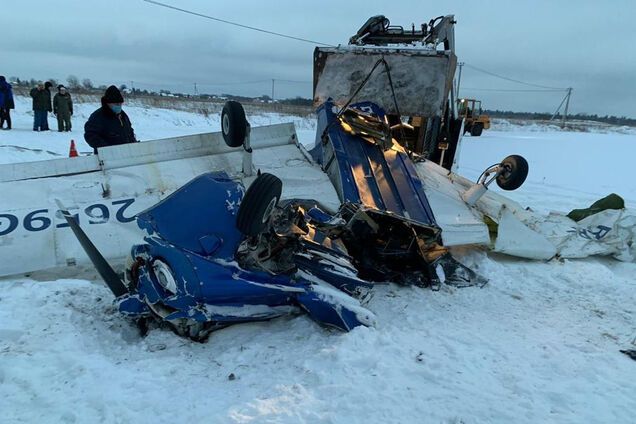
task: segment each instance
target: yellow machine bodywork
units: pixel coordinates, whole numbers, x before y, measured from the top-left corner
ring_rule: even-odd
[[[462,98],[464,99],[458,99],[458,116],[460,119],[464,119],[464,133],[468,132],[473,136],[481,136],[483,129],[490,129],[490,119],[488,115],[482,113],[481,102],[480,100]]]

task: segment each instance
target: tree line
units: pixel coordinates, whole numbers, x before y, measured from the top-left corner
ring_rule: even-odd
[[[176,92],[166,89],[152,90],[129,87],[125,84],[120,84],[118,88],[130,95],[171,97],[188,98],[195,98],[203,100],[213,100],[226,99],[246,102],[279,103],[297,106],[312,106],[312,100],[299,97],[278,100],[274,101],[270,96],[264,95],[253,97],[243,96],[229,93],[215,94],[200,93],[195,95],[187,93]],[[105,91],[108,86],[95,84],[92,80],[87,78],[81,79],[74,75],[69,75],[64,81],[54,78],[49,78],[43,81],[49,81],[55,88],[60,84],[77,93],[97,93]],[[9,82],[17,87],[27,88],[34,87],[41,81],[33,78],[23,79],[16,77],[10,77]]]
[[[90,91],[103,88],[104,90],[108,87],[104,85],[96,86],[90,79],[86,78],[81,80],[76,76],[70,74],[64,82],[55,78],[50,78],[43,80],[38,80],[33,78],[27,79],[21,79],[17,77],[10,77],[8,82],[18,87],[33,87],[37,85],[39,81],[49,81],[55,87],[61,84],[70,89],[77,90],[85,90]]]
[[[629,126],[636,126],[636,119],[630,118],[623,116],[619,117],[611,115],[602,115],[594,114],[579,113],[575,114],[568,114],[567,119],[570,120],[580,120],[600,122],[614,125]],[[541,120],[548,120],[552,118],[552,114],[548,113],[532,112],[518,112],[506,110],[484,110],[483,113],[495,118],[510,119]],[[557,122],[562,118],[562,114],[558,114],[554,117]]]

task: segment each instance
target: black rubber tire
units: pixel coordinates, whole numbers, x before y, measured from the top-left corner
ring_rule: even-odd
[[[282,181],[277,177],[268,173],[263,173],[252,183],[246,192],[241,202],[237,216],[236,225],[239,231],[244,234],[250,236],[255,236],[261,233],[266,227],[272,212],[280,199],[282,191]]]
[[[470,132],[471,134],[471,136],[478,137],[482,134],[483,130],[483,124],[481,123],[475,123],[472,127]]]
[[[528,163],[525,158],[519,155],[512,155],[507,157],[501,162],[500,166],[504,167],[505,171],[496,178],[497,185],[502,189],[510,191],[519,188],[525,181],[527,177],[529,168]]]
[[[247,130],[247,121],[245,116],[245,112],[241,103],[234,101],[227,101],[222,109],[221,118],[221,126],[223,138],[229,147],[240,147],[244,142]]]

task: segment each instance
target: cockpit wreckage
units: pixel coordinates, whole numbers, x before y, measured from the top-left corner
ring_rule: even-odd
[[[336,106],[329,100],[319,108],[321,139],[309,153],[331,178],[342,203],[336,212],[330,212],[315,199],[281,199],[283,181],[269,173],[260,173],[247,189],[224,172],[207,173],[197,177],[156,205],[137,215],[136,223],[146,234],[145,243],[133,246],[124,281],[119,278],[62,205],[60,210],[117,298],[120,311],[136,320],[159,319],[180,334],[196,340],[205,339],[211,331],[238,322],[265,320],[304,309],[318,323],[346,330],[362,325],[374,325],[374,314],[363,306],[375,282],[391,282],[428,287],[449,284],[457,286],[483,285],[487,281],[454,259],[443,245],[441,234],[413,163],[406,150],[393,140],[383,111],[375,104],[368,102],[351,105],[340,114],[335,113]],[[240,138],[249,131],[242,105],[228,101],[222,114],[223,134],[228,145],[245,144]]]
[[[476,184],[456,174],[464,123],[456,116],[453,83],[456,62],[452,16],[439,17],[416,29],[391,26],[387,18],[379,16],[369,19],[345,47],[317,48],[314,53],[314,99],[317,110],[316,140],[310,150],[298,142],[292,123],[251,128],[242,104],[227,101],[221,113],[221,132],[103,148],[95,156],[49,161],[38,168],[31,163],[0,167],[0,186],[12,184],[16,206],[0,215],[0,253],[13,259],[0,267],[0,276],[92,262],[117,299],[118,310],[143,326],[156,322],[194,340],[205,340],[212,331],[236,323],[260,321],[303,311],[320,324],[348,331],[360,325],[373,326],[376,318],[366,305],[376,283],[388,282],[425,287],[485,285],[486,280],[451,257],[449,246],[484,245],[505,253],[533,259],[548,259],[575,249],[569,217],[545,220],[487,188],[493,182],[506,191],[521,187],[528,173],[528,162],[515,154],[486,169]],[[608,239],[578,246],[629,260],[629,236],[611,234]],[[23,259],[37,248],[52,254],[28,261]],[[497,239],[492,241],[486,218],[498,225]],[[117,273],[112,265],[127,256],[124,273]],[[635,217],[615,214],[615,224]]]

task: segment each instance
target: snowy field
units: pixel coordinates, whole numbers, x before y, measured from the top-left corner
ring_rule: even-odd
[[[434,291],[388,284],[379,286],[367,307],[378,315],[377,328],[358,328],[347,334],[321,328],[304,315],[264,323],[239,325],[214,333],[206,344],[193,343],[166,331],[154,330],[144,339],[113,307],[109,290],[91,273],[64,280],[53,275],[37,281],[26,278],[6,278],[0,281],[0,423],[421,423],[634,423],[636,414],[636,363],[620,353],[619,349],[636,348],[636,265],[603,258],[543,262],[531,262],[468,248],[455,250],[457,257],[491,281],[484,287]],[[624,197],[628,207],[636,207],[636,172],[632,163],[636,153],[636,134],[559,132],[555,129],[506,125],[475,138],[465,137],[460,163],[461,173],[475,179],[484,168],[510,154],[523,154],[531,164],[527,183],[510,197],[541,212],[584,207],[612,191]],[[0,163],[41,160],[68,155],[69,139],[74,138],[81,153],[92,151],[82,138],[83,124],[97,104],[77,104],[73,133],[33,133],[28,100],[18,97],[13,131],[0,131]],[[219,119],[181,111],[127,107],[139,140],[143,140],[219,130]],[[301,142],[312,143],[314,121],[265,113],[249,117],[253,126],[295,120]]]

